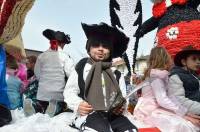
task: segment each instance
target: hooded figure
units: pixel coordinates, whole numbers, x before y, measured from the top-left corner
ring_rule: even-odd
[[[70,76],[66,85],[64,93],[65,101],[70,109],[74,110],[74,112],[77,117],[72,124],[76,127],[83,131],[98,131],[111,132],[111,128],[114,131],[119,131],[121,132],[129,130],[136,130],[136,128],[127,118],[122,115],[123,110],[123,106],[126,101],[122,95],[121,89],[124,89],[120,80],[121,74],[119,71],[117,72],[111,69],[112,63],[112,58],[121,57],[126,50],[129,39],[126,35],[114,27],[110,26],[105,23],[95,24],[90,25],[82,23],[82,27],[84,31],[87,38],[86,47],[89,57],[80,60],[75,67],[75,69]]]

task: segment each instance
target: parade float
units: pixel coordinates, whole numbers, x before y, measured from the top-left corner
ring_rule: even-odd
[[[157,27],[158,27],[155,44],[165,46],[172,56],[181,49],[186,44],[190,43],[200,50],[200,46],[199,44],[200,40],[198,36],[200,35],[199,30],[200,23],[199,21],[200,17],[197,7],[200,2],[199,0],[190,0],[189,2],[186,0],[165,0],[160,3],[155,3],[153,9],[153,17],[148,20],[142,24],[142,8],[141,1],[139,0],[132,1],[128,0],[110,0],[110,6],[111,24],[116,27],[122,31],[130,38],[130,42],[125,55],[128,59],[130,75],[134,70],[139,42],[139,38]],[[6,90],[5,75],[5,48],[12,53],[13,49],[18,49],[18,51],[23,53],[23,46],[18,46],[14,44],[9,45],[9,41],[13,40],[15,38],[19,39],[18,36],[22,29],[26,15],[33,5],[36,0],[0,0],[1,13],[0,14],[0,82],[0,90]],[[77,132],[78,130],[74,129],[69,126],[70,118],[72,114],[70,113],[63,113],[50,119],[49,115],[44,115],[39,113],[34,115],[30,117],[25,117],[22,110],[16,110],[12,112],[13,119],[10,125],[4,126],[0,131],[12,132],[16,131],[21,132],[25,132],[29,131],[36,132],[42,131],[49,132],[65,131],[70,132]],[[142,132],[146,131],[151,132],[159,132],[159,130],[155,128],[147,128],[149,127],[134,121],[133,122],[140,127],[139,131]],[[5,99],[0,99],[6,101],[5,105],[10,105]],[[184,45],[180,45],[179,41],[184,42]],[[25,57],[25,54],[21,54],[24,56],[19,56],[19,58]],[[184,10],[179,11],[179,6]],[[190,10],[184,9],[189,6]],[[179,14],[177,13],[185,13],[185,15]],[[173,9],[178,8],[174,12]],[[13,54],[17,56],[14,51]],[[6,42],[8,45],[5,46]]]

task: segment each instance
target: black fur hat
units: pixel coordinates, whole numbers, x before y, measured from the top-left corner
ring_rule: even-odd
[[[108,47],[112,47],[112,58],[121,57],[123,53],[124,53],[127,48],[128,42],[129,42],[129,38],[122,32],[117,29],[118,28],[112,27],[110,26],[105,23],[96,24],[88,25],[84,23],[82,23],[82,27],[88,40],[93,40],[97,42],[102,42],[100,43],[110,46]],[[87,42],[86,48],[89,53],[89,47],[92,45],[88,45],[88,43]]]
[[[68,44],[72,41],[70,41],[70,36],[69,35],[64,33],[65,32],[56,31],[49,29],[47,29],[43,31],[43,34],[47,39],[52,40],[57,40],[62,43]]]

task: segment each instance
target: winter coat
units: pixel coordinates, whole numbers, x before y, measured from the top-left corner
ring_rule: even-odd
[[[180,67],[174,67],[171,72],[171,75],[169,79],[169,87],[168,94],[171,95],[175,95],[179,101],[180,101],[183,106],[187,107],[188,111],[192,113],[200,115],[200,94],[199,81],[200,81],[196,76],[185,70]]]

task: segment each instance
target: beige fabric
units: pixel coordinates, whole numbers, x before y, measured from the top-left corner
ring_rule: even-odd
[[[112,61],[112,66],[114,66],[125,65],[125,63],[124,59],[123,59],[119,57],[120,58],[114,58]]]
[[[1,25],[3,28],[3,32],[4,33],[0,34],[0,43],[3,44],[13,39],[20,33],[23,26],[24,25],[25,17],[27,13],[31,8],[33,5],[35,1],[36,0],[18,0],[15,4],[12,10],[11,14],[7,14],[9,15],[8,20],[7,20],[5,25]],[[5,3],[10,1],[3,1],[2,5],[1,6],[1,12],[5,12],[7,11],[7,7]],[[0,24],[4,24],[5,23],[1,23],[1,18],[0,20]],[[1,14],[5,14],[3,13],[1,13],[0,16],[0,18],[2,17]]]
[[[26,57],[26,55],[23,42],[21,35],[20,33],[19,35],[12,40],[6,43],[5,44],[4,46],[6,50],[9,54],[13,56],[18,60],[20,60]]]

